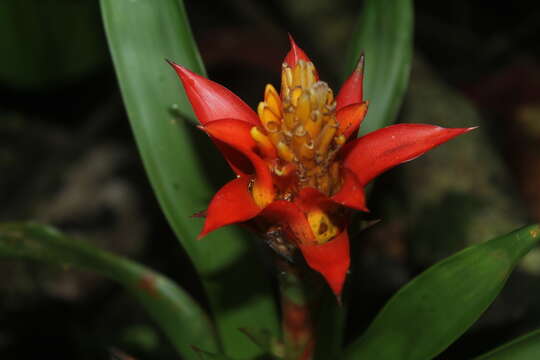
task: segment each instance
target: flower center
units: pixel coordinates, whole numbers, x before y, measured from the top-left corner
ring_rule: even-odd
[[[278,197],[285,199],[293,197],[301,188],[312,187],[329,196],[338,191],[341,184],[339,164],[334,161],[337,152],[347,139],[340,131],[335,112],[336,104],[332,91],[326,83],[318,80],[314,64],[300,60],[293,68],[284,62],[282,72],[281,96],[271,84],[265,87],[264,101],[258,105],[258,112],[263,128],[254,127],[250,133],[257,143],[262,155],[268,162],[272,173],[277,177]]]

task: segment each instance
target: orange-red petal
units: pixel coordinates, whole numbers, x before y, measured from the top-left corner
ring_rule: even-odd
[[[182,82],[187,96],[200,123],[203,125],[216,120],[226,118],[233,118],[244,121],[256,126],[260,124],[257,114],[243,101],[233,93],[221,85],[197,74],[184,67],[173,62],[169,62],[176,72]]]
[[[297,245],[302,244],[315,244],[316,242],[314,235],[303,211],[295,204],[291,202],[283,200],[276,200],[266,207],[261,214],[261,217],[265,218],[270,224],[281,226],[288,239],[295,242]]]
[[[336,296],[340,296],[342,291],[345,279],[350,265],[349,242],[347,231],[346,229],[333,239],[321,245],[316,245],[300,244],[299,247],[308,265],[313,269],[319,272],[325,279]]]
[[[251,163],[255,172],[257,186],[264,189],[270,194],[274,194],[274,187],[271,173],[265,161],[255,152],[257,148],[255,140],[252,137],[250,131],[253,126],[246,122],[235,119],[220,119],[208,123],[201,127],[205,132],[213,138],[222,142],[239,152],[248,159]]]
[[[292,35],[289,34],[289,39],[291,48],[289,52],[287,54],[284,60],[284,63],[288,64],[289,67],[294,67],[298,61],[298,60],[302,60],[307,62],[311,62],[311,61],[302,49],[297,45],[292,36]]]
[[[366,202],[364,189],[358,180],[355,174],[350,170],[346,168],[342,168],[343,183],[339,191],[331,197],[331,200],[347,207],[367,212]]]
[[[354,103],[346,106],[337,111],[336,116],[339,126],[341,132],[347,139],[351,136],[356,137],[357,132],[367,112],[368,106],[368,102],[364,102],[360,103]]]
[[[224,186],[216,193],[211,201],[207,210],[204,226],[198,238],[200,238],[221,227],[234,223],[246,221],[258,215],[261,210],[255,203],[248,189],[250,177],[241,177],[231,181]]]
[[[363,88],[364,66],[364,55],[362,54],[354,71],[345,82],[342,86],[336,98],[336,110],[340,111],[339,110],[349,105],[362,102],[363,94]]]
[[[343,165],[354,172],[361,186],[364,186],[381,173],[402,163],[413,159],[423,154],[433,148],[459,135],[471,131],[475,128],[444,128],[437,126],[421,124],[398,124],[375,131],[353,141],[344,149],[346,153]]]
[[[305,187],[307,188],[302,188],[295,198],[294,202],[303,212],[307,213],[314,210],[319,209],[323,210],[323,211],[327,210],[329,206],[332,206],[332,202],[330,198],[318,190],[314,188],[310,187]]]

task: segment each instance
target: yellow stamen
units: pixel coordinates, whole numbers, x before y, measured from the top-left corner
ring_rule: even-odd
[[[281,85],[282,91],[282,96],[284,97],[289,96],[289,92],[291,87],[292,89],[293,76],[291,68],[285,66],[282,72],[282,81]]]
[[[275,195],[272,190],[260,185],[255,179],[252,184],[251,192],[253,199],[257,205],[261,208],[263,208],[270,204],[274,199]]]
[[[265,102],[268,107],[276,116],[281,117],[282,113],[281,112],[281,100],[275,88],[270,84],[268,84],[267,86],[266,84],[264,99],[265,97]]]
[[[306,76],[306,88],[308,88],[312,86],[315,82],[316,81],[315,76],[315,68],[313,64],[314,63],[309,62],[307,63]]]
[[[292,89],[290,97],[291,103],[294,107],[298,106],[298,100],[302,94],[303,93],[303,89],[300,87],[294,87],[296,88]]]
[[[273,166],[273,171],[276,175],[281,176],[286,176],[290,174],[295,170],[295,166],[291,163],[281,164],[278,163]]]
[[[310,117],[311,110],[310,101],[310,97],[308,93],[304,92],[298,99],[295,112],[297,117],[302,124],[306,124]]]
[[[262,119],[263,115],[264,109],[266,106],[265,102],[259,102],[257,109],[257,113],[258,113],[260,119]]]
[[[276,150],[269,137],[264,134],[258,127],[252,127],[250,131],[251,136],[255,141],[263,156],[269,158],[275,158],[277,154]]]
[[[279,132],[281,119],[264,103],[260,103],[264,106],[259,105],[258,110],[261,122],[266,130],[270,133]]]
[[[290,148],[283,142],[278,142],[277,147],[278,155],[284,160],[288,162],[292,162],[294,159],[294,155]]]
[[[334,103],[334,97],[332,89],[328,88],[328,90],[326,102],[327,105],[332,105],[330,104]]]
[[[299,60],[296,65],[293,69],[292,71],[293,75],[293,79],[292,86],[298,87],[302,87],[302,81],[303,75],[305,72],[305,63],[303,60]]]
[[[302,125],[298,125],[294,131],[293,134],[292,146],[294,152],[299,158],[302,151],[302,149],[308,140],[307,137],[309,136],[307,132]]]
[[[302,159],[313,159],[315,155],[315,150],[314,145],[312,141],[304,143],[303,143],[301,148],[300,151],[300,155]]]
[[[283,130],[292,129],[296,126],[296,118],[294,113],[290,111],[287,110],[284,114],[284,121],[285,129]]]
[[[319,133],[322,126],[323,118],[321,112],[318,110],[314,110],[311,114],[310,119],[306,122],[305,126],[306,130],[310,135],[311,139],[316,139]]]
[[[336,125],[329,123],[327,123],[321,132],[321,134],[319,135],[317,151],[319,156],[325,156],[328,151],[328,149],[332,140],[334,139],[334,135],[336,134],[337,129]]]

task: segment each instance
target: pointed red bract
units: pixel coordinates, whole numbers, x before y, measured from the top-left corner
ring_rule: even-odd
[[[206,125],[209,122],[225,118],[232,118],[247,122],[256,126],[261,125],[257,115],[249,106],[233,93],[221,85],[203,77],[176,63],[169,62],[177,73],[184,86],[185,91],[197,118],[202,125]]]
[[[341,183],[339,190],[331,196],[305,184],[313,183],[300,181],[301,172],[294,173],[300,163],[287,160],[279,153],[275,138],[268,139],[254,131],[255,141],[251,131],[255,125],[262,129],[258,116],[238,97],[222,86],[198,75],[177,64],[171,63],[181,79],[195,113],[201,123],[201,127],[217,145],[239,177],[224,186],[213,198],[206,213],[207,218],[199,238],[222,226],[245,221],[257,217],[257,228],[262,229],[281,230],[285,239],[297,245],[309,266],[321,274],[339,299],[350,264],[349,241],[347,232],[349,213],[345,207],[367,212],[364,186],[381,173],[397,165],[415,158],[429,150],[473,128],[447,129],[432,125],[404,124],[390,126],[354,140],[367,111],[368,103],[363,101],[364,56],[362,55],[355,69],[343,85],[336,97],[336,119],[340,127],[336,132],[341,145],[344,137],[348,139],[332,160],[339,164],[340,175],[331,174],[332,185]],[[284,60],[286,67],[284,77],[299,61],[312,62],[289,34],[291,48]],[[311,230],[324,215],[332,232],[326,237]],[[274,99],[272,94],[267,98],[276,116],[283,117],[283,92],[281,101]],[[297,68],[304,72],[312,64]],[[317,81],[318,76],[313,69]],[[288,158],[288,153],[282,149]]]
[[[293,38],[289,33],[289,39],[291,48],[289,52],[287,54],[284,60],[285,63],[289,65],[291,68],[295,66],[299,59],[307,62],[311,62],[311,61],[305,53],[300,47],[298,47]]]
[[[246,176],[253,173],[254,170],[251,161],[247,158],[240,152],[236,150],[227,144],[215,139],[211,139],[218,148],[222,155],[228,163],[232,170],[239,176]]]
[[[365,203],[365,195],[363,186],[361,185],[356,176],[352,171],[346,168],[342,168],[343,183],[339,191],[331,197],[332,200],[347,207],[367,212],[368,210]]]
[[[343,108],[349,105],[362,102],[363,94],[364,61],[364,55],[361,55],[358,64],[353,72],[345,82],[342,86],[336,98],[336,110],[338,111]]]
[[[266,162],[255,153],[256,148],[256,144],[251,136],[250,131],[253,126],[246,122],[235,119],[221,119],[210,122],[205,126],[200,127],[214,139],[218,140],[238,151],[250,161],[253,167],[258,185],[267,189],[273,193],[274,189],[272,175]]]
[[[429,150],[449,140],[475,128],[444,128],[437,126],[421,124],[398,124],[374,131],[352,142],[344,149],[347,153],[343,165],[354,172],[361,185],[364,186],[381,173],[402,163],[413,159],[423,154]]]
[[[216,193],[211,201],[207,210],[205,224],[198,238],[201,238],[210,232],[229,224],[246,221],[258,215],[261,210],[255,203],[248,189],[250,178],[246,177],[241,177],[231,181],[224,186]]]
[[[308,265],[313,269],[322,274],[336,296],[340,296],[342,291],[347,272],[350,265],[349,242],[347,231],[345,230],[333,239],[321,245],[306,245],[300,244],[299,247]]]
[[[298,244],[315,244],[316,242],[315,237],[307,220],[305,215],[297,205],[291,202],[284,200],[276,200],[266,207],[260,215],[271,224],[281,226],[288,238]]]
[[[346,138],[348,138],[352,136],[356,137],[359,128],[366,115],[368,107],[367,101],[362,103],[355,103],[344,107],[337,111],[336,118],[339,124],[341,131]]]

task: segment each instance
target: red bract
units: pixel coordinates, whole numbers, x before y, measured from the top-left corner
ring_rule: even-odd
[[[335,98],[329,86],[320,80],[313,64],[291,37],[291,48],[283,63],[281,88],[279,94],[271,84],[266,86],[263,101],[259,105],[256,113],[234,94],[222,86],[202,77],[179,65],[171,63],[179,76],[203,130],[212,138],[237,176],[216,193],[208,207],[204,226],[199,237],[226,225],[252,220],[278,251],[287,252],[293,247],[300,249],[308,265],[322,274],[335,294],[340,296],[350,263],[347,227],[351,209],[366,211],[364,186],[384,171],[417,157],[429,150],[472,129],[468,128],[447,129],[432,125],[402,124],[386,127],[356,139],[359,127],[367,112],[368,103],[362,100],[362,86],[364,62],[362,58]]]

